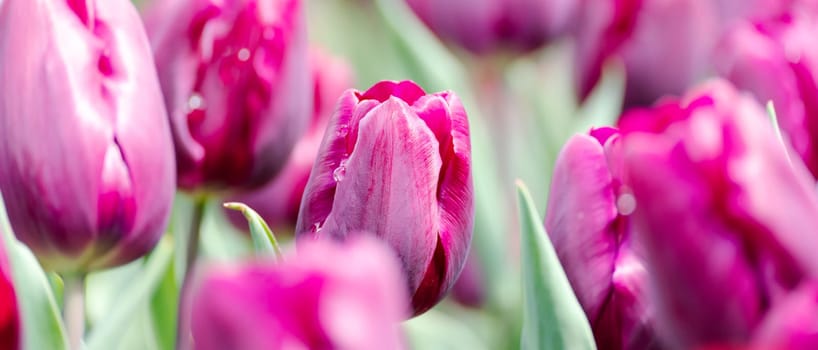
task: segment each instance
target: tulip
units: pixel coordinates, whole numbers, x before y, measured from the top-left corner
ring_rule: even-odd
[[[814,44],[814,34],[818,29],[818,21],[806,16],[786,15],[775,19],[753,23],[747,22],[735,27],[725,35],[714,58],[718,72],[740,88],[749,91],[762,103],[773,101],[778,117],[779,125],[794,149],[811,171],[814,177],[818,177],[818,48]]]
[[[598,349],[645,349],[654,346],[655,338],[652,329],[652,309],[646,295],[647,277],[645,269],[632,241],[630,217],[635,204],[622,172],[621,137],[616,129],[605,127],[591,130],[590,134],[578,134],[569,139],[557,158],[552,181],[545,226],[572,287],[591,324]]]
[[[668,343],[680,348],[693,348],[713,343],[739,344],[747,341],[767,310],[801,282],[818,276],[818,257],[814,253],[818,238],[813,232],[818,225],[818,198],[809,173],[799,159],[788,160],[786,146],[779,141],[762,108],[751,97],[741,95],[726,81],[711,81],[677,100],[668,100],[653,108],[635,111],[625,115],[620,123],[624,136],[624,168],[636,202],[636,209],[632,216],[636,241],[644,252],[656,313],[658,332]]]
[[[481,269],[480,262],[474,251],[471,251],[457,280],[452,287],[451,294],[453,300],[463,306],[474,308],[480,308],[484,303],[486,299],[486,283],[483,270]]]
[[[753,336],[751,343],[755,349],[775,349],[808,350],[818,348],[818,285],[814,282],[809,282],[790,294],[778,305],[769,312]]]
[[[254,262],[237,268],[213,267],[206,271],[192,295],[192,334],[195,349],[401,349],[406,347],[398,326],[408,309],[405,289],[396,258],[384,244],[372,238],[363,237],[340,246],[330,241],[317,241],[299,246],[298,254],[278,264],[270,262]]]
[[[312,97],[305,23],[301,0],[232,0],[226,1],[204,0],[170,1],[157,0],[147,13],[145,18],[169,115],[176,148],[179,186],[187,190],[245,190],[258,188],[272,179],[284,165],[296,142],[306,129],[309,120]]]
[[[148,42],[137,12],[128,0],[86,1],[26,0],[6,0],[0,12],[0,112],[0,187],[7,204],[10,222],[17,237],[31,248],[46,269],[67,273],[80,272],[124,264],[149,252],[163,233],[168,221],[175,188],[171,136]]]
[[[578,1],[568,0],[451,0],[444,1],[425,0],[405,0],[415,13],[433,32],[446,41],[451,41],[476,54],[484,54],[504,49],[514,51],[527,52],[541,47],[551,39],[567,32],[573,19],[573,15],[578,6]]]
[[[21,320],[19,314],[15,290],[12,278],[11,268],[8,261],[4,243],[2,238],[3,232],[0,228],[0,346],[4,349],[15,350],[20,348],[21,338],[20,329]]]
[[[242,195],[230,200],[245,203],[257,211],[268,224],[275,228],[279,228],[292,232],[297,220],[301,199],[326,128],[328,121],[334,110],[338,97],[347,89],[352,87],[353,74],[350,66],[340,58],[333,57],[315,48],[311,53],[314,88],[314,103],[313,114],[307,134],[299,140],[282,171],[273,181],[260,190]],[[228,215],[236,227],[247,228],[247,222],[241,214],[231,210]],[[275,231],[280,234],[280,230]]]
[[[305,190],[295,234],[303,239],[325,237],[343,240],[347,232],[362,231],[371,232],[390,244],[401,260],[411,294],[415,314],[419,314],[435,305],[445,294],[456,280],[467,257],[472,234],[474,209],[469,132],[467,116],[459,99],[451,92],[427,94],[413,82],[382,81],[364,92],[349,90],[342,95],[336,112],[331,118]]]

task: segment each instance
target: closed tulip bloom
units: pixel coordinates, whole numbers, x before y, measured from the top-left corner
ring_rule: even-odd
[[[574,0],[451,0],[444,1],[425,0],[406,0],[409,5],[419,18],[434,32],[443,39],[454,43],[476,54],[485,54],[503,50],[525,52],[542,47],[549,40],[565,33],[571,24],[579,2]]]
[[[179,186],[187,190],[244,190],[258,188],[272,179],[286,162],[296,142],[306,129],[311,114],[312,90],[304,16],[301,0],[157,0],[145,18],[170,119],[176,147]]]
[[[329,119],[333,112],[339,96],[346,90],[353,86],[353,74],[350,66],[340,58],[334,57],[314,48],[311,52],[311,61],[313,74],[314,94],[313,114],[307,134],[299,140],[281,172],[275,179],[260,190],[240,195],[230,201],[244,202],[255,210],[273,227],[292,232],[297,220],[301,199],[326,128]],[[229,210],[230,220],[238,227],[247,228],[246,219],[238,212]],[[283,232],[277,229],[277,233]]]
[[[78,272],[118,265],[131,261],[150,251],[163,233],[168,220],[175,187],[171,137],[149,45],[137,12],[128,0],[89,1],[5,0],[0,14],[0,187],[7,204],[10,221],[17,237],[29,246],[47,269],[63,272]]]
[[[471,251],[470,255],[468,256],[460,275],[455,283],[452,287],[451,296],[453,300],[463,306],[474,308],[480,308],[486,300],[487,288],[483,270],[481,268],[480,262],[475,252]]]
[[[198,286],[192,294],[192,332],[194,349],[259,349],[402,349],[406,346],[398,325],[408,311],[405,286],[394,254],[383,243],[367,236],[341,245],[329,241],[309,242],[298,247],[298,253],[277,264],[273,262],[256,262],[237,267],[215,266],[204,272]]]
[[[572,287],[591,324],[598,349],[644,349],[658,346],[652,330],[652,309],[647,296],[647,273],[633,243],[629,216],[635,209],[634,198],[626,184],[622,168],[621,140],[617,129],[606,127],[591,130],[589,134],[575,134],[562,149],[555,165],[545,222],[545,226]]]
[[[813,232],[818,225],[818,199],[812,179],[804,166],[797,158],[788,161],[785,145],[778,140],[761,107],[749,96],[741,95],[725,81],[711,81],[678,100],[669,100],[651,109],[634,111],[624,116],[620,124],[624,134],[625,169],[637,203],[633,218],[636,241],[643,250],[649,275],[659,332],[668,343],[679,348],[689,348],[714,343],[740,344],[747,341],[767,310],[805,279],[818,277],[818,257],[814,253],[818,238]]]
[[[21,340],[21,321],[18,309],[16,296],[11,269],[6,253],[4,240],[0,237],[0,348],[12,350],[20,349]],[[0,228],[0,236],[4,234]]]
[[[727,33],[714,56],[719,73],[740,88],[749,91],[762,103],[773,101],[781,128],[796,152],[808,167],[814,176],[818,178],[818,46],[814,45],[814,35],[818,30],[818,22],[808,16],[786,15],[774,19],[752,23],[747,22],[737,26]]]
[[[371,232],[390,244],[399,257],[406,275],[415,313],[419,314],[435,305],[447,292],[458,277],[468,254],[472,233],[474,211],[469,132],[467,116],[458,98],[451,92],[428,94],[412,82],[382,81],[364,92],[349,90],[341,97],[337,110],[330,120],[302,200],[296,232],[303,239],[328,237],[342,240],[347,232],[362,231]]]

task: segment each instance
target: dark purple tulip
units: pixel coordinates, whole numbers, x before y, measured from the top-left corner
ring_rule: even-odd
[[[590,322],[599,349],[645,349],[657,346],[652,329],[652,308],[647,297],[647,273],[633,243],[629,216],[635,208],[634,198],[624,180],[620,135],[616,129],[606,127],[591,130],[590,134],[578,134],[569,139],[557,159],[554,171],[545,222],[545,226],[568,278]]]
[[[169,216],[175,188],[171,138],[166,114],[148,42],[137,12],[128,0],[88,1],[6,0],[0,12],[0,185],[13,229],[18,238],[29,246],[47,269],[63,272],[79,272],[126,263],[150,251],[163,233]]]
[[[747,341],[769,308],[806,279],[818,277],[818,257],[813,250],[818,244],[814,229],[818,224],[818,199],[812,179],[799,159],[788,160],[785,145],[778,140],[762,108],[751,97],[740,95],[726,81],[713,81],[689,93],[681,100],[668,100],[650,109],[636,110],[624,116],[620,123],[624,136],[625,170],[636,200],[636,210],[632,216],[636,241],[644,252],[655,306],[658,332],[668,343],[680,348],[690,348],[710,344],[740,344]]]
[[[307,134],[299,140],[281,172],[275,179],[260,190],[241,195],[231,200],[245,203],[258,212],[268,224],[273,227],[277,234],[281,233],[280,229],[291,232],[295,226],[303,193],[330,117],[334,111],[339,96],[346,90],[353,86],[353,74],[350,66],[340,58],[331,56],[317,49],[312,49],[311,56],[314,90],[314,103],[313,114]],[[247,220],[238,212],[230,210],[228,214],[237,227],[247,228]]]
[[[815,33],[818,33],[818,21],[809,16],[788,14],[774,19],[752,23],[748,22],[735,27],[727,33],[714,57],[719,73],[740,88],[749,91],[762,103],[773,101],[781,128],[794,149],[811,171],[814,177],[818,177],[818,48],[815,44]]]
[[[179,186],[188,190],[245,190],[260,187],[272,179],[286,162],[293,147],[306,128],[311,115],[312,90],[304,16],[301,0],[191,0],[175,1],[157,0],[145,18],[155,57],[175,140]]]
[[[467,257],[472,234],[474,211],[469,132],[467,116],[458,98],[451,92],[428,94],[411,81],[382,81],[364,92],[349,89],[341,98],[337,110],[331,118],[303,197],[296,232],[303,239],[328,237],[342,240],[348,232],[362,231],[371,232],[391,245],[401,260],[407,279],[415,314],[420,314],[435,305],[445,294],[456,280]]]
[[[424,23],[441,38],[455,43],[474,53],[484,54],[504,49],[524,52],[540,48],[549,40],[565,32],[571,24],[579,2],[575,0],[448,0],[444,1],[430,0],[405,0]]]
[[[281,349],[401,349],[406,346],[398,326],[408,311],[405,285],[395,255],[381,242],[371,238],[361,237],[342,246],[330,241],[305,242],[299,246],[298,253],[277,264],[272,262],[256,262],[237,267],[219,266],[206,270],[192,295],[192,332],[194,348],[199,350],[222,349],[270,350]]]

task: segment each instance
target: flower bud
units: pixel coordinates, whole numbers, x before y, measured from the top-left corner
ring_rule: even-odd
[[[18,309],[16,296],[11,269],[3,237],[4,233],[0,227],[0,346],[4,349],[15,350],[20,348],[21,340],[21,320]]]
[[[383,243],[371,238],[361,237],[342,246],[330,241],[306,242],[299,246],[298,253],[277,264],[270,262],[256,262],[237,267],[217,266],[206,270],[192,295],[192,334],[195,349],[403,349],[405,345],[399,326],[408,309],[405,289],[398,264],[393,254]]]
[[[558,156],[554,170],[545,222],[545,226],[571,285],[590,322],[598,349],[647,349],[656,341],[652,328],[652,308],[647,297],[647,274],[632,239],[630,216],[635,208],[634,196],[624,181],[620,135],[616,129],[606,127],[591,130],[590,134],[578,134],[569,139]]]
[[[814,253],[818,238],[813,232],[818,225],[818,199],[812,179],[798,158],[788,160],[785,147],[777,138],[762,108],[751,97],[739,95],[732,86],[723,81],[713,81],[691,92],[680,100],[668,100],[653,108],[635,111],[623,116],[620,126],[624,134],[625,171],[636,200],[636,209],[633,216],[635,238],[645,255],[660,336],[677,348],[692,348],[709,344],[740,344],[746,342],[768,308],[805,280],[818,277],[818,257]]]
[[[304,16],[301,0],[236,0],[226,1],[200,0],[166,1],[156,1],[145,18],[153,49],[175,140],[179,186],[185,189],[234,190],[254,189],[268,182],[278,173],[309,122],[312,97]]]
[[[445,1],[427,0],[406,0],[410,7],[428,27],[444,40],[453,42],[476,54],[484,54],[504,49],[525,52],[540,48],[549,40],[566,32],[573,19],[573,15],[579,5],[579,1],[571,0],[449,0]]]
[[[774,19],[752,23],[748,22],[736,26],[725,35],[714,57],[717,69],[722,76],[728,79],[741,89],[749,91],[762,103],[773,101],[780,127],[795,150],[811,171],[814,177],[818,177],[818,48],[814,44],[814,35],[818,30],[818,22],[808,16],[785,15]]]
[[[767,313],[764,320],[755,332],[752,339],[753,349],[774,349],[807,350],[818,348],[818,285],[814,282],[807,282],[789,295]]]
[[[6,0],[0,12],[0,94],[0,188],[6,201],[13,232],[31,248],[45,268],[61,272],[78,272],[124,264],[149,252],[163,233],[167,223],[175,189],[171,136],[149,45],[137,12],[128,0],[83,1],[30,0]]]
[[[307,134],[299,140],[281,172],[274,180],[258,191],[243,194],[231,200],[247,204],[260,214],[265,221],[272,226],[277,233],[282,232],[277,227],[291,233],[296,223],[302,196],[325,131],[329,119],[333,112],[339,96],[347,89],[352,87],[353,76],[351,68],[342,58],[332,57],[317,49],[312,49],[311,55],[314,89],[314,103],[313,114]],[[228,216],[237,227],[246,228],[248,223],[238,211],[229,210]]]
[[[401,260],[411,294],[415,313],[419,314],[435,305],[447,292],[459,275],[468,254],[472,234],[474,211],[469,132],[467,116],[458,98],[451,92],[427,94],[413,82],[382,81],[364,92],[349,90],[341,97],[337,110],[331,118],[302,199],[296,234],[303,239],[325,237],[343,239],[346,232],[363,231],[370,232],[389,243]]]

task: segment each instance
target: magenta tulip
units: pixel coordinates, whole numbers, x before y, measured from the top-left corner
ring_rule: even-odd
[[[818,177],[818,47],[814,43],[814,35],[818,30],[818,21],[807,15],[798,16],[786,15],[774,19],[755,23],[748,22],[735,27],[726,35],[714,57],[719,72],[738,87],[749,91],[762,103],[773,101],[781,128],[797,153],[810,169],[814,177]]]
[[[818,348],[818,284],[814,282],[809,282],[790,294],[768,313],[760,326],[755,332],[751,342],[754,348],[759,350],[768,349],[809,350]]]
[[[405,345],[398,325],[408,311],[406,291],[398,263],[393,253],[381,242],[363,236],[342,246],[330,241],[307,242],[299,246],[298,253],[277,264],[270,262],[257,262],[238,267],[213,267],[207,270],[192,295],[192,334],[195,349],[272,349],[403,349]]]
[[[622,168],[621,140],[617,129],[605,127],[591,130],[590,134],[577,134],[568,141],[560,153],[555,166],[545,222],[545,226],[572,287],[590,322],[599,349],[644,349],[652,347],[656,340],[652,330],[652,309],[647,297],[647,273],[633,243],[629,216],[635,208],[634,197],[626,183]]]
[[[406,0],[410,7],[425,24],[442,39],[453,42],[476,54],[484,54],[504,50],[524,52],[540,48],[551,39],[566,32],[571,24],[579,2],[574,0],[449,0],[445,1],[427,0]]]
[[[21,348],[21,320],[18,309],[16,296],[11,269],[9,263],[2,236],[4,233],[0,228],[0,348],[4,349],[13,350]]]
[[[0,139],[0,188],[7,204],[10,221],[17,237],[29,246],[47,269],[63,272],[79,272],[118,265],[131,261],[150,251],[163,233],[168,221],[175,186],[171,135],[148,42],[137,12],[128,0],[83,1],[30,0],[6,0],[0,12]]]
[[[244,202],[255,210],[273,227],[277,234],[292,231],[296,223],[303,193],[330,117],[334,111],[338,97],[346,90],[352,87],[353,75],[351,68],[344,60],[329,55],[315,48],[311,53],[314,89],[314,103],[313,114],[307,134],[299,140],[282,171],[273,181],[260,190],[238,196],[230,201]],[[247,222],[241,214],[233,210],[229,211],[231,221],[238,227],[247,229]]]
[[[463,306],[473,308],[480,308],[485,303],[487,295],[487,288],[483,270],[481,269],[480,260],[474,251],[471,251],[457,280],[452,287],[451,296],[453,300]]]
[[[303,239],[324,237],[342,239],[346,232],[362,231],[371,232],[390,244],[400,258],[406,275],[415,313],[419,314],[432,307],[445,295],[459,275],[468,254],[472,233],[474,211],[469,132],[467,116],[458,98],[451,92],[427,94],[413,82],[382,81],[364,92],[348,90],[341,98],[336,112],[331,118],[303,196],[296,232]]]
[[[156,0],[145,19],[154,52],[175,141],[179,186],[188,190],[245,190],[260,187],[272,179],[284,165],[293,147],[306,128],[311,114],[312,91],[304,17],[301,0],[229,0],[225,1],[205,0],[166,1]]]
[[[636,200],[636,209],[633,216],[635,239],[644,252],[655,307],[658,332],[668,343],[680,348],[692,348],[713,343],[740,344],[747,341],[767,310],[803,281],[818,276],[818,256],[814,252],[818,239],[813,230],[818,226],[818,199],[812,179],[799,159],[788,160],[785,145],[778,140],[761,106],[748,96],[739,95],[731,85],[722,81],[713,81],[691,92],[680,100],[669,100],[651,109],[637,110],[625,115],[620,124],[624,134],[625,171]]]

